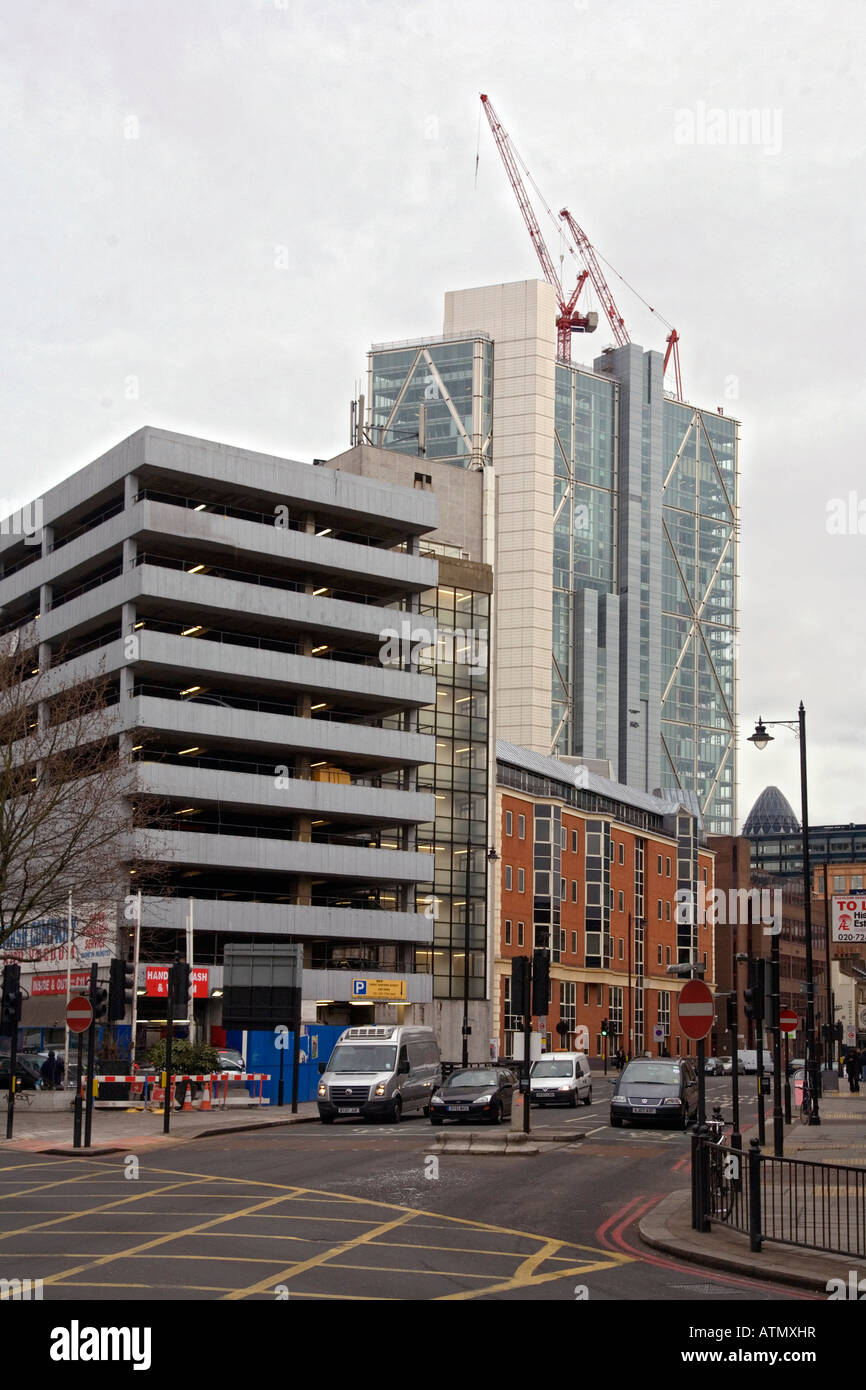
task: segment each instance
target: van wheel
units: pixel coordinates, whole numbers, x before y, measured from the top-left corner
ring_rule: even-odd
[[[390,1119],[392,1123],[400,1123],[402,1116],[402,1101],[399,1096],[395,1098],[393,1110]]]
[[[570,1108],[576,1108],[578,1100],[576,1089],[571,1093],[570,1102]]]
[[[623,1122],[622,1118],[618,1117],[610,1117],[610,1126],[618,1128],[622,1126]]]
[[[590,1087],[588,1091],[587,1095],[584,1100],[584,1105],[588,1107],[592,1104],[592,1087]]]
[[[323,1124],[333,1124],[336,1117],[332,1115],[323,1115],[320,1117]]]

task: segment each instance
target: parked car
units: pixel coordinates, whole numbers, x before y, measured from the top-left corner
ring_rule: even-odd
[[[530,1076],[531,1102],[542,1107],[551,1104],[562,1104],[576,1107],[579,1099],[588,1107],[592,1101],[591,1073],[588,1059],[584,1053],[554,1053],[537,1060],[532,1066]]]
[[[511,1116],[513,1093],[515,1088],[513,1074],[505,1069],[485,1067],[459,1070],[452,1073],[443,1085],[431,1098],[430,1117],[432,1125],[441,1125],[446,1118],[460,1121],[485,1119],[494,1125]]]
[[[704,1067],[705,1075],[719,1076],[724,1074],[724,1066],[721,1058],[711,1057],[706,1057]]]
[[[217,1049],[218,1055],[217,1071],[222,1072],[237,1072],[242,1073],[246,1071],[245,1061],[241,1052],[236,1049],[223,1048]]]
[[[733,1058],[729,1055],[725,1055],[721,1057],[723,1075],[732,1075],[733,1069]],[[745,1066],[742,1058],[738,1053],[737,1060],[737,1074],[744,1074],[745,1070]]]
[[[671,1120],[684,1130],[695,1117],[698,1103],[698,1079],[692,1063],[685,1059],[638,1059],[627,1064],[617,1081],[611,1100],[610,1123],[612,1127],[621,1127],[625,1119],[634,1122]]]
[[[353,1027],[341,1033],[328,1062],[319,1064],[318,1108],[322,1123],[332,1123],[340,1116],[379,1117],[399,1122],[404,1112],[421,1111],[428,1116],[432,1094],[442,1083],[442,1069],[438,1043],[432,1028],[385,1024]]]
[[[42,1084],[40,1065],[34,1054],[20,1053],[16,1059],[16,1069],[17,1083],[16,1090],[32,1090],[40,1088]],[[8,1091],[10,1080],[10,1058],[7,1054],[0,1058],[0,1089]]]

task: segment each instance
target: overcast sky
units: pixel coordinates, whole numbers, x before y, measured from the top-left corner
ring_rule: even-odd
[[[866,7],[859,3],[637,0],[428,0],[113,0],[7,0],[0,13],[2,259],[6,301],[0,324],[0,495],[20,502],[53,484],[146,423],[302,459],[332,455],[348,445],[348,410],[371,343],[441,331],[445,290],[535,276],[537,263],[477,99],[485,90],[553,208],[567,204],[601,253],[681,334],[685,397],[741,419],[741,738],[757,718],[794,720],[800,698],[807,705],[811,822],[866,821],[866,601],[866,464],[863,453],[862,362]],[[783,728],[762,755],[744,743],[739,764],[741,816],[767,782],[778,784],[800,814],[797,743]],[[612,275],[611,284],[634,341],[663,348],[664,326]],[[587,362],[610,340],[603,327],[576,355]],[[827,531],[833,498],[845,501],[835,535]],[[736,113],[757,113],[744,128]]]

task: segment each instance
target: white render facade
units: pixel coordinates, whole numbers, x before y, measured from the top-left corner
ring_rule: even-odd
[[[418,710],[435,702],[435,678],[420,671],[409,650],[398,663],[382,664],[382,635],[406,617],[419,626],[419,595],[437,586],[437,560],[420,553],[420,539],[437,525],[436,498],[425,492],[146,427],[48,492],[42,500],[41,530],[32,536],[0,535],[0,632],[20,634],[59,687],[101,675],[108,685],[118,740],[134,760],[138,793],[162,807],[159,822],[129,845],[126,871],[149,857],[165,861],[165,877],[153,885],[129,876],[130,892],[142,888],[142,942],[182,938],[188,899],[194,900],[195,964],[219,966],[225,941],[247,937],[304,942],[304,1000],[321,1000],[320,1021],[347,1019],[352,977],[405,981],[407,1007],[372,1005],[371,1014],[392,1020],[430,1002],[432,921],[416,904],[416,885],[429,878],[429,857],[416,850],[416,826],[434,820],[435,797],[417,789],[417,767],[434,761],[434,738],[418,730]]]

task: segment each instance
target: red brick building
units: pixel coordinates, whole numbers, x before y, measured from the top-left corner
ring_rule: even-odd
[[[602,1021],[610,1021],[609,1049],[633,1054],[667,1048],[672,1055],[695,1053],[695,1046],[680,1033],[676,1016],[676,996],[685,981],[666,974],[666,967],[691,960],[705,966],[705,981],[714,987],[713,927],[700,920],[700,913],[677,912],[678,902],[694,902],[695,891],[713,889],[713,855],[703,844],[699,818],[686,793],[666,793],[653,796],[612,782],[571,764],[501,742],[497,744],[497,866],[493,1000],[500,1055],[512,1056],[522,1024],[511,1008],[511,960],[541,947],[550,953],[551,1004],[543,1027],[534,1019],[548,1050],[579,1047],[583,1041],[590,1056],[603,1053]],[[556,1032],[560,1020],[568,1026],[564,1038]],[[664,1041],[657,1041],[653,1031],[660,1025]]]

